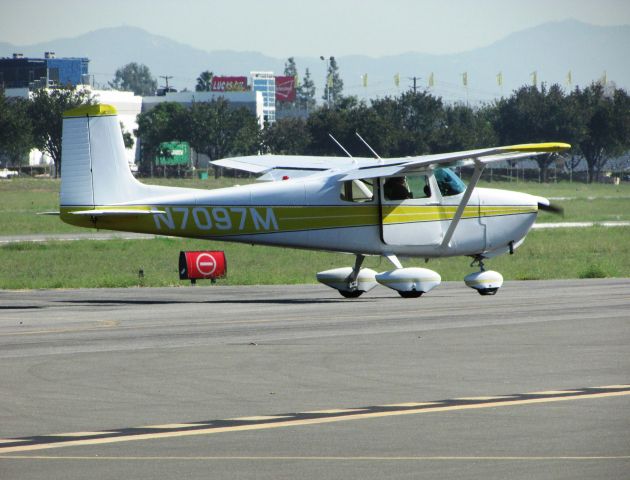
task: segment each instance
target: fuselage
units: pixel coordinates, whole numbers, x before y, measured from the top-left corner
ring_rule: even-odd
[[[474,190],[451,240],[447,245],[443,245],[444,236],[462,198],[463,192],[446,191],[431,171],[424,174],[424,191],[415,198],[391,199],[386,196],[385,180],[378,178],[362,181],[342,182],[335,176],[323,175],[210,190],[147,186],[147,194],[139,201],[89,207],[61,205],[61,217],[65,222],[84,227],[257,244],[373,255],[389,254],[430,258],[460,255],[490,255],[505,252],[521,242],[534,222],[538,211],[538,197],[510,191],[480,188]],[[103,216],[76,215],[71,212],[91,209],[158,210],[164,213],[149,215]]]

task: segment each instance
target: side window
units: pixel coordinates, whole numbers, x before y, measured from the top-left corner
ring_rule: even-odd
[[[385,200],[423,199],[431,197],[431,191],[427,175],[407,175],[409,176],[390,177],[386,179],[383,185],[383,189]]]
[[[352,180],[343,182],[341,186],[340,196],[341,200],[345,201],[358,203],[371,202],[373,199],[373,185],[372,180]]]

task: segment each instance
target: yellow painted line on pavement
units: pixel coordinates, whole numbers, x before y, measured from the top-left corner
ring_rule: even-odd
[[[520,399],[471,404],[449,405],[424,408],[370,412],[317,418],[305,418],[273,422],[198,429],[181,431],[172,431],[115,436],[26,445],[18,445],[7,447],[0,447],[0,454],[7,453],[24,452],[63,447],[97,445],[134,441],[184,437],[222,433],[244,431],[265,430],[286,427],[312,425],[355,420],[360,420],[427,413],[456,411],[538,404],[585,399],[605,398],[630,395],[630,390],[595,393],[584,392],[578,395]],[[345,409],[350,410],[363,410],[361,409]],[[558,391],[563,394],[567,391]]]

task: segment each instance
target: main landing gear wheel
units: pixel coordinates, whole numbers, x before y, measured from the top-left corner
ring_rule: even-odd
[[[403,298],[418,298],[425,292],[412,290],[410,291],[398,291],[399,295]]]
[[[357,298],[361,296],[364,292],[363,290],[356,290],[352,291],[342,290],[338,290],[341,295],[345,298]]]

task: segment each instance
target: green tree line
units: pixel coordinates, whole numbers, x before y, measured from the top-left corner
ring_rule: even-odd
[[[311,113],[307,119],[293,118],[280,120],[265,129],[262,136],[262,151],[276,154],[339,155],[341,150],[329,139],[329,132],[354,155],[371,156],[371,152],[356,136],[355,131],[366,139],[381,157],[398,157],[483,148],[488,146],[557,141],[569,143],[573,146],[569,155],[584,158],[587,166],[587,180],[591,182],[599,179],[608,161],[630,151],[630,98],[624,89],[593,83],[587,87],[565,92],[559,85],[523,86],[508,97],[480,106],[474,107],[464,104],[446,104],[428,91],[406,92],[399,96],[373,100],[369,104],[354,97],[340,97],[329,108],[325,105]],[[554,159],[553,155],[536,157],[543,181],[547,181],[547,172]]]
[[[307,118],[286,118],[260,129],[254,114],[247,110],[232,108],[225,99],[195,103],[189,107],[167,101],[138,116],[138,135],[144,166],[153,161],[162,142],[177,140],[189,142],[192,148],[213,160],[225,157],[260,153],[314,155],[339,155],[340,151],[328,136],[330,132],[355,156],[373,155],[354,133],[359,132],[381,157],[398,157],[531,142],[561,141],[573,144],[569,155],[585,158],[589,183],[599,178],[608,161],[630,150],[630,98],[625,90],[596,83],[566,93],[559,85],[523,86],[509,96],[485,105],[474,107],[463,104],[446,104],[428,91],[410,92],[366,102],[339,94],[332,103],[311,109]],[[38,148],[53,159],[56,174],[61,170],[61,128],[63,111],[92,101],[88,93],[70,88],[37,90],[29,100],[8,98],[0,90],[0,157],[4,163],[15,165],[22,163],[32,148]],[[537,157],[543,181],[547,179],[547,171],[554,158],[550,156]]]

